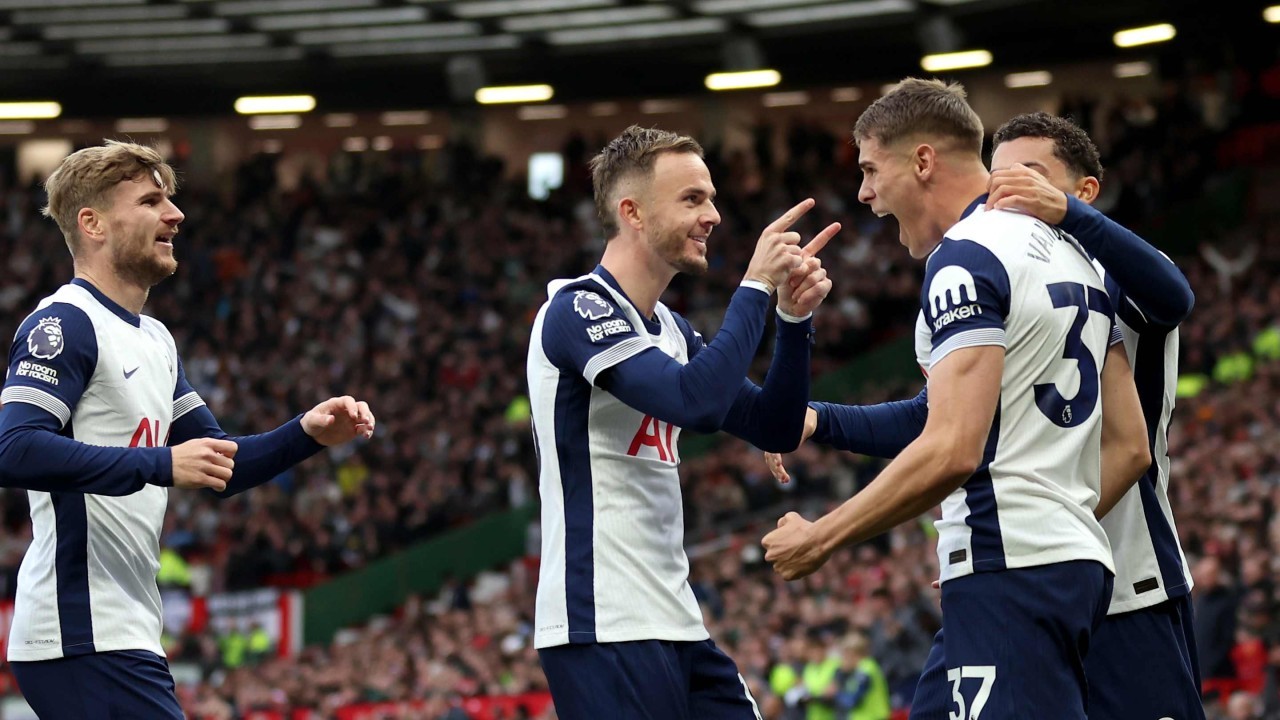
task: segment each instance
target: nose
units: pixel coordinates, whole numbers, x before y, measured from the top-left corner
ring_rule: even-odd
[[[710,205],[708,210],[701,219],[704,225],[709,225],[712,227],[718,226],[721,222],[721,215],[715,207],[714,205]]]
[[[865,176],[859,188],[858,195],[858,200],[864,204],[870,204],[875,197],[875,192],[868,179]]]
[[[162,217],[162,221],[170,225],[176,225],[181,223],[185,218],[184,213],[171,201],[167,201],[167,206],[166,211]]]

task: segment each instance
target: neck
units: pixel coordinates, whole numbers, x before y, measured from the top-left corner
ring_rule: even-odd
[[[621,288],[638,310],[648,318],[652,318],[659,298],[665,290],[676,273],[670,266],[646,251],[648,246],[643,237],[635,236],[629,237],[621,235],[608,242],[600,264],[613,275]]]
[[[951,172],[944,173],[939,177],[937,186],[933,194],[935,198],[929,231],[929,237],[934,238],[933,247],[940,243],[946,232],[961,220],[965,209],[976,199],[987,192],[989,183],[989,172],[978,158],[951,166]]]
[[[87,267],[78,262],[75,265],[75,277],[87,281],[114,302],[135,315],[140,314],[149,294],[149,288],[141,287],[126,281],[113,272],[103,271],[99,268]]]

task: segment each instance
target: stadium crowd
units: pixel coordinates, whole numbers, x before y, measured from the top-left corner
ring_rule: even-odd
[[[258,156],[241,167],[231,194],[180,191],[176,201],[188,215],[177,242],[182,268],[155,292],[147,309],[174,329],[188,377],[231,433],[262,432],[339,387],[366,398],[385,421],[373,441],[320,456],[268,485],[230,500],[172,491],[163,547],[189,570],[178,584],[198,594],[271,585],[306,586],[493,511],[537,500],[522,374],[529,322],[549,280],[592,268],[600,250],[583,160],[593,140],[577,138],[566,147],[567,183],[545,203],[529,202],[498,166],[457,145],[434,154],[367,153],[335,155],[326,174],[283,192],[274,176],[272,156]],[[1214,708],[1238,720],[1280,716],[1280,370],[1280,219],[1258,212],[1241,230],[1184,247],[1177,259],[1197,293],[1197,308],[1182,330],[1180,401],[1170,433],[1171,498],[1196,583],[1197,638]],[[793,484],[776,485],[755,449],[727,440],[682,465],[694,587],[714,639],[736,659],[768,719],[834,719],[842,649],[866,646],[883,670],[896,709],[905,707],[939,621],[932,525],[927,519],[844,553],[802,583],[783,584],[762,561],[758,540],[781,506],[816,511],[853,492],[874,475],[878,462],[808,446],[789,458]],[[194,718],[238,718],[252,712],[312,707],[322,718],[356,702],[424,701],[389,717],[461,720],[467,697],[537,693],[546,688],[531,642],[535,559],[527,558],[427,597],[413,597],[395,613],[286,660],[262,652],[228,663],[225,638],[203,635],[172,638],[171,659],[198,663],[204,680],[179,692]],[[858,174],[849,143],[813,125],[798,123],[786,132],[787,163],[779,164],[764,141],[752,151],[709,151],[724,221],[713,237],[709,277],[677,280],[665,300],[710,337],[763,223],[801,196],[818,198],[813,229],[838,219],[847,227],[826,261],[837,283],[818,320],[814,373],[832,371],[863,351],[908,332],[918,300],[919,270],[898,246],[896,228],[867,214],[855,201]],[[1194,102],[1200,95],[1179,90],[1156,102],[1068,103],[1099,140],[1110,169],[1102,209],[1137,228],[1158,228],[1167,208],[1191,201],[1223,177],[1217,165],[1228,123]],[[70,276],[70,261],[54,226],[37,215],[43,196],[35,185],[19,184],[0,191],[0,327],[12,332],[35,301]],[[0,565],[7,597],[30,535],[24,492],[0,491]],[[910,384],[863,389],[856,397],[824,399],[873,402],[913,395]],[[1280,196],[1275,170],[1252,172],[1248,190],[1256,198]]]

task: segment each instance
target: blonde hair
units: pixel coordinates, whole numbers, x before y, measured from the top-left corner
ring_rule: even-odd
[[[176,190],[177,180],[175,172],[154,148],[133,143],[107,140],[104,145],[86,148],[69,155],[48,178],[44,184],[49,202],[42,210],[42,215],[53,218],[63,234],[74,257],[79,246],[78,217],[80,210],[86,207],[101,208],[108,202],[108,196],[117,184],[125,180],[135,181],[144,176],[159,178],[166,195],[172,196]]]
[[[656,158],[663,153],[693,153],[702,159],[704,150],[694,138],[655,128],[643,128],[633,124],[605,146],[590,162],[596,208],[601,221],[606,242],[621,232],[616,216],[616,191],[624,180],[641,176],[651,178]]]
[[[981,119],[966,101],[967,94],[962,84],[932,79],[906,78],[893,90],[875,101],[858,119],[853,132],[855,142],[860,143],[872,137],[884,146],[906,137],[914,135],[955,140],[961,149],[981,155],[984,131]]]

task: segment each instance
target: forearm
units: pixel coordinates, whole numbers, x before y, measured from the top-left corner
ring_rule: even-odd
[[[318,453],[323,447],[303,431],[299,416],[271,431],[253,436],[232,437],[228,439],[238,443],[233,474],[224,491],[215,493],[220,497],[229,497],[267,482],[294,466]]]
[[[735,292],[722,325],[711,343],[704,347],[686,365],[681,365],[652,347],[601,374],[600,385],[629,406],[679,427],[707,432],[720,429],[729,410],[735,401],[761,338],[770,296],[756,289],[741,287]]]
[[[1155,248],[1132,232],[1076,198],[1069,197],[1067,214],[1059,226],[1078,240],[1102,265],[1151,322],[1168,327],[1176,326],[1188,316],[1194,304],[1194,296],[1188,281],[1173,263]]]
[[[817,411],[817,426],[811,440],[838,449],[874,457],[891,458],[896,456],[921,434],[928,416],[927,390],[923,390],[912,400],[889,402],[863,406],[816,402],[810,404]]]
[[[960,468],[953,460],[955,453],[932,437],[923,436],[910,444],[864,489],[830,513],[815,522],[815,536],[826,555],[843,546],[864,541],[877,536],[904,522],[918,517],[936,506],[969,477],[972,468]]]
[[[810,345],[811,319],[791,323],[779,317],[777,324],[777,340],[772,363],[762,386],[758,388],[748,381],[743,381],[739,396],[725,418],[723,429],[768,452],[791,452],[801,443],[810,384]]]
[[[38,428],[20,426],[7,429],[0,435],[0,486],[47,492],[73,492],[111,496],[123,496],[137,492],[147,484],[172,486],[171,454],[168,448],[118,447],[104,447],[91,445]]]
[[[1135,453],[1132,449],[1120,447],[1108,447],[1104,444],[1101,453],[1101,485],[1098,502],[1094,510],[1095,517],[1100,520],[1109,513],[1147,471],[1150,467],[1150,453]]]

